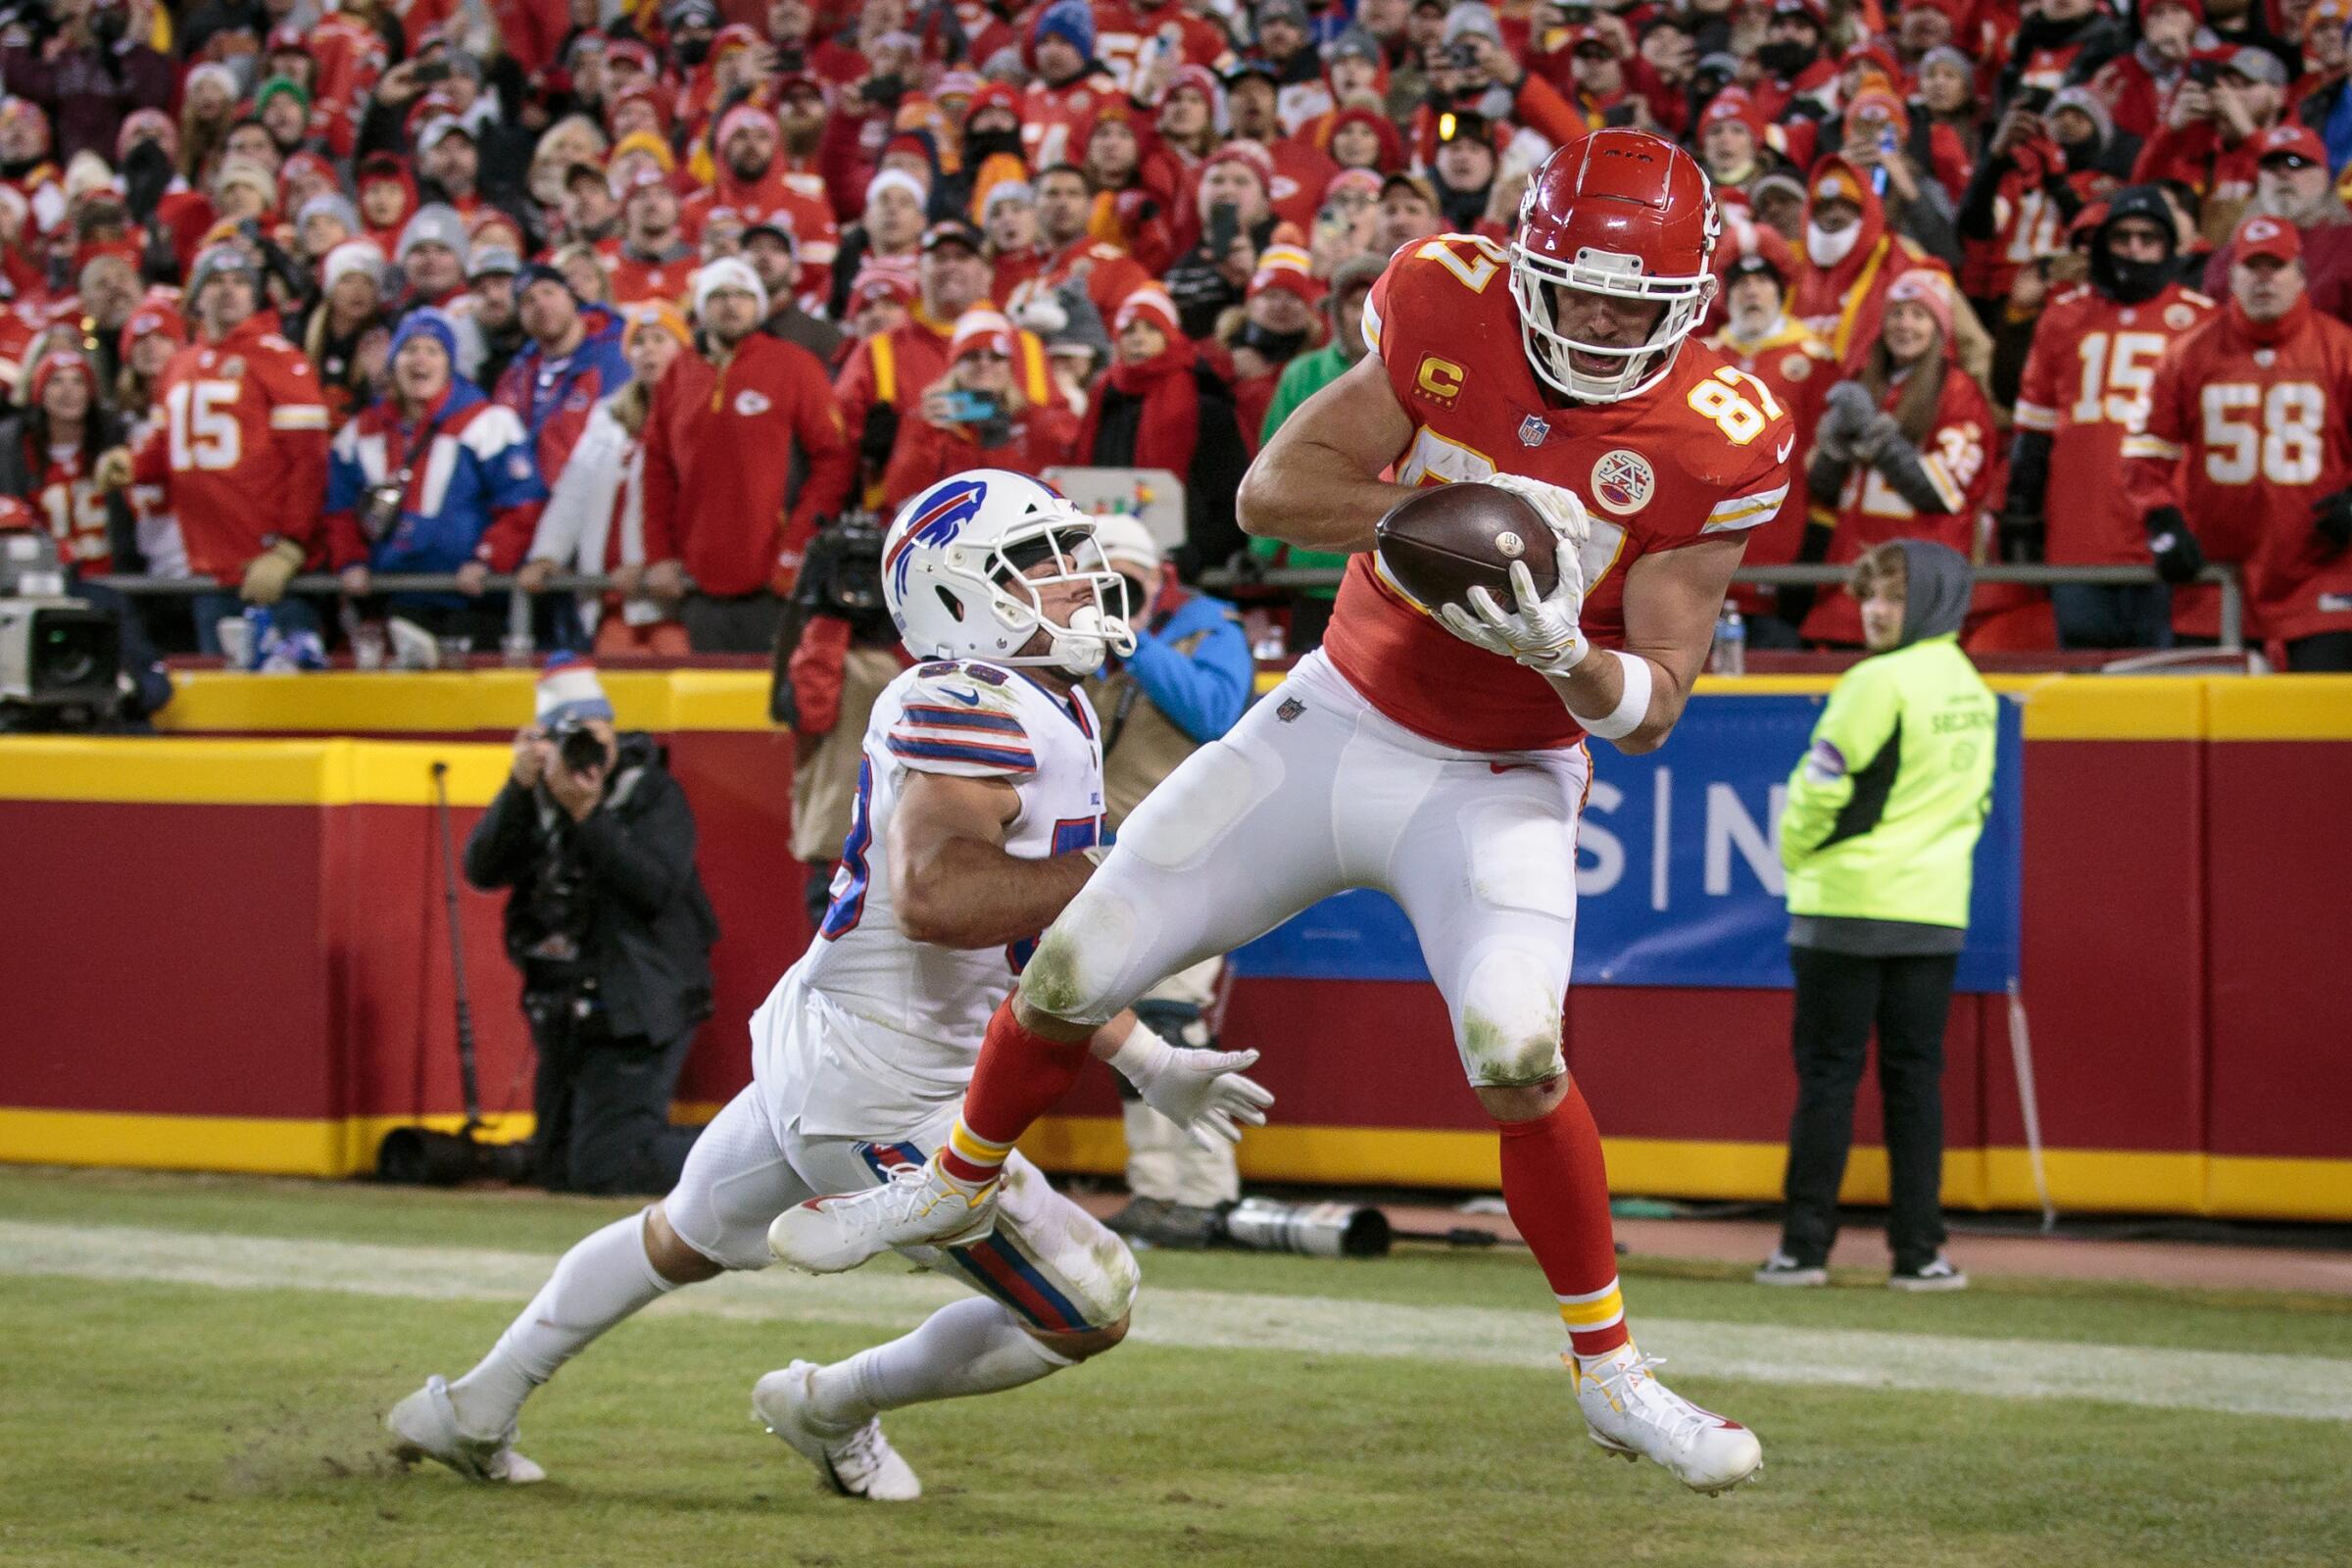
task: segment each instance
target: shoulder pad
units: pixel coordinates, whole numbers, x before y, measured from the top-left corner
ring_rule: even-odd
[[[2186,302],[2202,308],[2214,308],[2218,304],[2215,299],[2201,292],[2183,286],[2180,290],[2181,297]]]
[[[974,661],[964,662],[961,667],[963,673],[972,679],[988,685],[1002,687],[1008,685],[1010,678],[1005,672],[991,665]]]

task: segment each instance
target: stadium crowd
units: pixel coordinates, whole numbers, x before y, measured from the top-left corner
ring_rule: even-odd
[[[2352,667],[2352,222],[2334,177],[2352,157],[2345,0],[1858,0],[1164,1],[1160,4],[534,0],[18,1],[0,37],[0,353],[16,407],[0,446],[0,523],[51,529],[82,571],[191,574],[217,583],[179,634],[217,650],[216,621],[258,604],[294,629],[320,618],[285,587],[303,569],[339,572],[345,626],[390,610],[439,632],[497,638],[504,606],[479,592],[489,572],[609,571],[620,587],[559,631],[601,652],[766,651],[820,529],[899,504],[966,466],[1165,467],[1187,480],[1186,579],[1234,561],[1323,565],[1240,533],[1231,503],[1242,468],[1287,414],[1365,353],[1362,303],[1390,255],[1447,230],[1486,236],[1494,278],[1528,174],[1551,148],[1603,124],[1644,126],[1692,147],[1721,197],[1714,342],[1798,417],[1806,481],[1749,545],[1748,564],[1852,560],[1886,538],[1934,538],[1982,560],[2148,566],[2185,586],[2208,560],[2243,565],[2250,626],[2299,667]],[[1980,588],[1971,646],[2151,646],[2216,632],[2211,588]],[[1860,643],[1850,598],[1741,588],[1755,643]],[[373,575],[454,571],[464,592],[384,599]],[[1295,644],[1315,640],[1313,594],[1296,606]]]

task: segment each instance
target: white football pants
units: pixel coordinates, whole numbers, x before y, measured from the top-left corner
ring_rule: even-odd
[[[1346,889],[1372,888],[1393,896],[1413,924],[1426,963],[1447,1004],[1458,1050],[1475,1087],[1532,1086],[1563,1073],[1561,1019],[1574,948],[1576,828],[1591,769],[1585,747],[1511,753],[1463,752],[1417,735],[1382,715],[1316,651],[1223,738],[1199,750],[1148,796],[1122,827],[1110,856],[1042,939],[1019,983],[1030,1005],[1067,1021],[1102,1024],[1168,974],[1250,941],[1315,902]]]

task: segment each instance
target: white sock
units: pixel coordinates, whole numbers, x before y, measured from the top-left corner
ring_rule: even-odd
[[[548,1282],[475,1367],[449,1387],[461,1427],[472,1435],[491,1436],[505,1431],[514,1423],[527,1395],[595,1339],[675,1287],[654,1268],[643,1244],[643,1213],[615,1221],[579,1242],[563,1256]]]
[[[1028,1334],[1011,1311],[997,1300],[973,1297],[942,1307],[909,1334],[815,1371],[810,1384],[812,1413],[823,1421],[853,1429],[881,1412],[911,1404],[994,1393],[1028,1384],[1075,1363]]]

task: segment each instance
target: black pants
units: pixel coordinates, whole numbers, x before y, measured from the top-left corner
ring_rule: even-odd
[[[766,654],[772,651],[785,601],[771,593],[760,592],[731,599],[691,593],[682,603],[678,615],[687,632],[693,653],[742,653]]]
[[[1792,946],[1789,956],[1795,973],[1793,1050],[1800,1091],[1790,1129],[1785,1187],[1786,1213],[1782,1250],[1805,1267],[1826,1262],[1837,1233],[1837,1197],[1850,1151],[1854,1101],[1874,1022],[1880,1043],[1879,1068],[1890,1176],[1888,1238],[1897,1270],[1915,1268],[1933,1259],[1946,1239],[1940,1213],[1942,1043],[1957,956],[1865,957]]]
[[[693,1039],[691,1030],[672,1041],[611,1034],[601,1017],[575,1018],[568,998],[533,998],[524,1003],[538,1057],[534,1094],[536,1128],[533,1144],[536,1182],[549,1190],[597,1194],[664,1194],[674,1187],[698,1129],[671,1127],[668,1118],[671,1096]]]
[[[2290,672],[2352,672],[2352,632],[2324,632],[2291,641],[2285,644],[2286,666]]]

